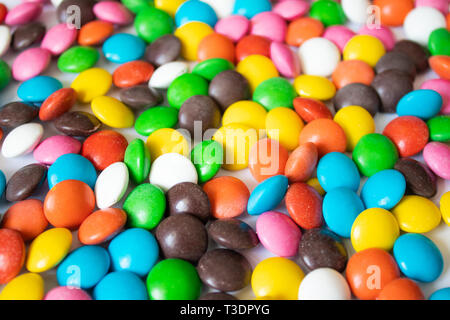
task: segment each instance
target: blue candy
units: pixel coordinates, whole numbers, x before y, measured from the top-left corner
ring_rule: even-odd
[[[433,117],[439,113],[441,109],[443,102],[441,95],[437,92],[433,90],[426,89],[422,89],[413,91],[404,96],[399,102],[397,106],[397,114],[400,116],[415,116],[423,120],[427,120]]]
[[[329,228],[339,236],[349,238],[350,236],[353,223],[356,218],[365,208],[363,203],[359,197],[353,190],[343,187],[330,190],[325,196],[323,200],[323,213],[324,219]]]
[[[361,197],[367,209],[368,208],[382,208],[388,210],[392,209],[403,198],[406,188],[406,181],[403,175],[398,171],[393,169],[389,169],[378,172],[367,180],[362,189],[361,193]]]
[[[269,178],[260,183],[253,191],[250,196],[247,206],[247,210],[250,215],[258,215],[271,210],[275,209],[283,199],[287,190],[288,184],[288,180],[285,176],[281,175],[277,175]]]
[[[108,248],[112,263],[113,270],[123,270],[132,272],[142,277],[146,276],[157,261],[159,254],[159,250],[157,242],[154,236],[147,230],[139,228],[133,228],[125,231],[116,236],[111,242]]]
[[[259,13],[267,11],[271,11],[272,7],[272,6],[269,0],[236,0],[234,5],[233,14],[236,15],[242,15],[250,19]]]
[[[30,102],[38,105],[48,98],[51,94],[63,87],[61,82],[53,77],[45,76],[38,76],[28,80],[24,82],[18,87],[17,94],[19,98],[25,102]]]
[[[68,255],[62,263],[58,266],[56,274],[58,282],[60,286],[68,286],[79,287],[83,289],[89,289],[95,286],[108,272],[110,265],[110,260],[107,250],[99,246],[82,246]]]
[[[175,16],[175,20],[177,27],[179,27],[189,22],[196,21],[202,22],[214,27],[218,20],[217,16],[215,12],[211,7],[211,6],[204,2],[196,0],[190,0],[183,3],[177,10]]]
[[[48,183],[50,189],[55,185],[60,182],[66,180],[79,180],[84,182],[94,189],[97,178],[97,173],[92,163],[87,159],[80,155],[76,154],[64,154],[58,158],[49,168],[47,177]]]
[[[93,298],[96,300],[148,300],[147,288],[143,281],[136,275],[127,271],[119,271],[110,273],[103,278],[93,290]]]
[[[346,187],[356,192],[358,190],[360,182],[360,174],[353,160],[346,156],[345,154],[337,152],[333,152],[325,155],[319,162],[317,168],[317,177],[322,188],[327,192],[335,188],[342,187]]]
[[[434,292],[430,297],[429,300],[450,300],[450,287],[446,287],[448,288],[443,288]]]
[[[407,277],[420,282],[431,282],[437,279],[441,274],[443,270],[443,257],[438,247],[428,238],[420,234],[408,233],[399,237],[394,244],[393,253],[398,265],[403,274]]]
[[[140,59],[144,55],[146,47],[146,43],[140,38],[134,35],[130,34],[122,33],[118,33],[108,38],[104,43],[102,49],[106,59],[112,62],[122,64],[131,61]]]
[[[0,197],[2,197],[6,187],[6,178],[2,170],[0,170]]]

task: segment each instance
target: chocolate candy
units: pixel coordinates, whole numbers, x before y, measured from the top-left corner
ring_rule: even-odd
[[[14,50],[19,51],[29,47],[30,46],[39,43],[45,35],[46,29],[44,25],[40,22],[32,22],[25,25],[18,27],[13,34],[12,37],[11,45]]]
[[[424,164],[420,162],[410,158],[402,158],[395,164],[394,168],[402,173],[406,180],[407,190],[410,193],[429,198],[433,197],[437,191],[436,178],[432,171]]]
[[[237,219],[219,219],[212,222],[207,228],[209,236],[218,244],[229,249],[238,250],[250,249],[256,247],[259,243],[258,237],[253,229],[249,225],[244,222]]]
[[[345,86],[339,90],[334,98],[334,106],[336,111],[337,111],[345,107],[354,105],[363,107],[373,116],[379,111],[381,104],[380,99],[376,91],[371,87],[361,83],[352,83]]]
[[[413,80],[416,74],[416,67],[413,61],[407,54],[401,52],[397,52],[389,52],[384,55],[376,64],[375,69],[377,73],[381,73],[388,70],[398,70],[406,73],[411,76],[412,80]]]
[[[178,214],[180,215],[171,216],[163,220],[158,226],[156,230],[156,237],[165,258],[178,258],[194,262],[198,261],[207,250],[208,242],[207,232],[203,224],[199,219],[187,214]]]
[[[157,67],[170,62],[174,61],[178,59],[181,53],[181,43],[179,39],[175,36],[171,34],[168,34],[158,38],[147,47],[144,57],[144,59],[148,61]]]
[[[12,102],[7,104],[0,109],[0,126],[9,127],[16,127],[31,121],[38,115],[39,109],[21,102]]]
[[[18,170],[10,179],[7,184],[6,189],[6,199],[11,202],[23,200],[27,198],[32,195],[36,188],[40,186],[46,177],[47,170],[46,166],[39,164],[30,164]]]
[[[395,113],[397,104],[402,97],[406,94],[413,90],[413,83],[410,76],[408,74],[398,70],[388,70],[378,74],[374,79],[372,83],[372,87],[376,90],[381,100],[381,111],[388,113]]]
[[[214,77],[209,86],[209,96],[215,99],[221,107],[224,112],[229,106],[238,101],[250,99],[250,93],[249,84],[246,78],[245,78],[239,73],[233,70],[227,70],[220,73]]]
[[[218,128],[220,124],[220,120],[221,114],[218,106],[214,100],[207,96],[197,95],[191,97],[184,102],[181,107],[178,114],[178,119],[179,127],[188,130],[193,137],[194,135],[195,122],[198,122],[197,125],[201,124],[201,131],[202,135],[206,130],[213,128]]]
[[[395,44],[393,51],[396,52],[401,52],[409,56],[416,66],[417,72],[421,72],[425,71],[428,67],[428,55],[424,48],[415,42],[408,40],[401,40]]]
[[[170,215],[185,214],[190,214],[196,217],[206,223],[210,217],[210,206],[208,197],[201,187],[196,184],[189,182],[183,182],[176,185],[169,189],[167,193],[168,206]]]
[[[226,292],[240,290],[247,286],[250,282],[252,270],[250,264],[244,256],[237,252],[227,249],[215,249],[204,254],[198,262],[197,270],[202,281],[206,284],[216,289]]]
[[[229,294],[221,292],[210,292],[212,293],[208,293],[200,297],[199,300],[238,300],[237,298]]]
[[[151,89],[146,85],[140,85],[132,87],[121,89],[120,94],[120,100],[125,104],[131,108],[135,110],[140,110],[145,108],[149,108],[155,106],[162,101],[162,96],[155,90]]]
[[[311,271],[320,268],[331,268],[336,270],[339,272],[343,272],[346,266],[348,256],[345,248],[339,236],[329,230],[317,228],[308,230],[305,231],[301,239],[299,246],[299,262],[306,266]]]
[[[76,22],[73,15],[74,13],[67,9],[72,6],[78,6],[80,14],[80,24],[83,25],[93,20],[96,18],[93,11],[93,7],[95,4],[95,0],[63,0],[59,5],[57,9],[57,15],[60,22],[63,23],[71,22],[74,23]],[[69,17],[68,15],[69,12]]]
[[[85,112],[77,111],[72,112],[68,112],[64,114],[60,117],[54,120],[54,124],[57,130],[67,135],[74,136],[88,136],[97,131],[101,127],[101,122],[93,115]]]

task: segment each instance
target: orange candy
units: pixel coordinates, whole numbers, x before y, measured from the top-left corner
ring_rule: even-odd
[[[380,8],[380,12],[381,24],[389,26],[401,26],[409,12],[414,9],[414,0],[374,0],[373,5]]]
[[[154,67],[150,63],[143,61],[131,61],[121,65],[114,71],[113,76],[113,82],[115,86],[122,88],[132,87],[143,83],[147,83],[151,77],[154,71]]]
[[[237,43],[236,48],[236,56],[237,62],[241,61],[246,57],[252,55],[261,55],[270,58],[270,44],[271,44],[270,40],[262,36],[254,35],[249,35],[244,37]]]
[[[440,77],[447,80],[450,80],[450,56],[444,56],[440,55],[442,56],[433,56],[429,58],[429,62],[430,66],[436,74]]]
[[[65,180],[55,185],[47,194],[44,201],[44,214],[48,221],[55,227],[74,229],[78,228],[85,219],[91,214],[95,207],[95,195],[91,188],[84,182],[77,180]]]
[[[214,58],[220,58],[225,59],[233,63],[235,62],[235,50],[234,43],[227,37],[221,34],[216,33],[212,33],[203,38],[200,43],[198,47],[197,56],[198,61],[202,61]]]
[[[335,121],[328,119],[317,119],[307,124],[303,129],[300,134],[299,144],[301,145],[310,142],[314,143],[318,149],[319,157],[331,152],[345,152],[347,142],[345,133],[341,127]]]
[[[318,158],[318,151],[316,146],[314,143],[308,142],[296,148],[290,155],[286,163],[285,170],[285,175],[291,183],[296,182],[304,182],[308,180],[311,176],[316,166]]]
[[[328,108],[322,101],[310,98],[297,97],[293,100],[293,104],[296,111],[304,121],[308,123],[314,120],[322,118],[329,119],[333,118],[331,113]]]
[[[77,98],[77,94],[75,90],[71,88],[63,88],[58,90],[49,96],[42,104],[39,110],[39,118],[43,121],[49,121],[55,119],[70,110],[72,106],[76,103]]]
[[[332,75],[333,82],[338,89],[342,88],[348,84],[355,83],[362,83],[370,86],[375,75],[375,73],[371,66],[365,62],[360,60],[346,60],[339,63],[336,68]]]
[[[318,192],[312,187],[305,183],[299,182],[293,184],[289,187],[285,197],[286,208],[291,218],[303,229],[311,229],[320,227],[323,223],[322,208],[322,198]]]
[[[369,248],[356,253],[348,260],[346,271],[346,278],[354,295],[361,300],[375,300],[381,291],[386,285],[400,276],[400,272],[395,260],[391,255],[382,249],[374,248]]]
[[[98,20],[94,20],[84,25],[80,30],[78,37],[78,44],[85,46],[93,46],[102,44],[105,40],[113,34],[114,30],[114,25],[109,22]]]
[[[93,245],[102,243],[110,239],[118,233],[124,226],[127,220],[127,215],[122,209],[116,208],[106,208],[108,209],[99,210],[94,212],[85,219],[78,230],[78,237],[81,243],[88,245]]]
[[[0,140],[1,140],[3,136],[3,131],[1,127],[0,129]]]
[[[446,16],[446,20],[447,28],[450,32],[450,14],[449,12]]]
[[[211,210],[213,217],[220,219],[223,218],[232,218],[238,216],[244,212],[245,212],[250,193],[246,185],[240,179],[230,176],[224,176],[216,178],[209,181],[203,186],[203,190],[205,191],[209,199],[211,206]]]
[[[27,200],[19,201],[11,206],[6,212],[2,221],[2,227],[18,231],[22,236],[24,241],[29,241],[33,239],[45,230],[48,224],[48,222],[44,214],[42,201],[34,199],[29,199]]]
[[[401,278],[394,280],[387,284],[378,296],[377,300],[424,300],[425,298],[419,286],[413,281],[407,278]]]
[[[252,175],[258,182],[260,182],[270,177],[277,175],[283,175],[285,166],[289,155],[287,150],[275,140],[266,138],[261,140],[260,140],[251,148],[249,156],[249,168]]]
[[[313,18],[307,17],[303,17],[295,20],[290,23],[287,30],[286,39],[286,43],[293,46],[299,46],[309,39],[316,37],[320,37],[324,31],[324,27],[322,23],[318,20]]]

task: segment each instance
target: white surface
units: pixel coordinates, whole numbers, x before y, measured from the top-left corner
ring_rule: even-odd
[[[441,251],[444,257],[444,270],[439,279],[432,283],[420,285],[426,297],[436,290],[441,288],[450,286],[450,227],[441,222],[440,226],[426,235],[434,241]],[[0,156],[0,168],[9,179],[15,171],[28,164],[35,162],[31,154],[14,159],[6,159]],[[253,268],[263,259],[273,256],[261,246],[243,252],[251,264]],[[77,74],[63,74],[57,68],[55,58],[45,74],[56,77],[62,81],[64,87],[68,87]],[[257,184],[251,175],[248,169],[237,172],[229,172],[221,170],[218,175],[232,175],[244,181],[251,192]],[[19,83],[13,82],[4,90],[0,92],[0,106],[17,99],[16,91]],[[39,20],[43,22],[48,26],[52,26],[57,23],[53,7],[48,4]],[[377,114],[375,118],[377,132],[381,133],[388,122],[397,116],[394,115]],[[438,194],[432,199],[437,205],[442,194],[450,189],[450,181],[438,180]],[[56,285],[55,269],[43,274],[47,292]],[[103,67],[111,72],[119,66],[108,62],[102,55],[96,67]],[[437,75],[431,72],[417,77],[415,84],[417,90],[426,79],[437,78]],[[136,137],[145,138],[137,134],[133,128],[118,130],[130,141]],[[242,299],[253,299],[253,294],[250,286],[235,295]],[[45,130],[44,138],[57,134],[52,124],[44,123]],[[245,214],[238,218],[248,222],[254,229],[257,218]],[[34,196],[42,199],[48,190],[46,183]],[[73,110],[80,110],[91,112],[89,105],[78,104]],[[3,200],[0,204],[0,213],[5,212],[10,205]],[[11,66],[15,54],[9,53],[3,57]],[[10,8],[16,4],[19,0],[2,0]],[[354,253],[349,240],[344,241],[349,254]],[[403,38],[402,30],[397,28],[394,31],[398,38]],[[124,32],[135,33],[132,27],[119,29]],[[281,204],[276,210],[286,213],[285,204]],[[110,96],[118,97],[116,88],[109,92]],[[73,248],[79,246],[75,231]],[[361,26],[351,25],[352,30],[358,30]],[[414,158],[423,161],[422,156]],[[128,193],[132,188],[128,188]],[[106,129],[105,125],[102,129]]]

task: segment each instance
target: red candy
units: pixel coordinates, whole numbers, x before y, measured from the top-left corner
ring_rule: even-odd
[[[113,82],[115,86],[122,88],[132,87],[143,83],[147,83],[153,74],[154,68],[150,63],[143,61],[131,61],[121,65],[114,71],[113,76]]]
[[[0,24],[3,23],[7,13],[7,8],[4,4],[0,3]]]
[[[93,245],[101,243],[110,239],[116,235],[124,226],[127,220],[127,215],[122,209],[116,208],[106,208],[108,209],[99,210],[94,212],[85,219],[78,230],[78,237],[81,243],[88,245]]]
[[[318,192],[313,188],[305,183],[299,182],[291,184],[286,194],[285,201],[287,210],[291,218],[303,229],[311,229],[320,227],[323,223],[322,210],[322,198]]]
[[[318,153],[316,145],[313,143],[308,142],[296,148],[291,154],[288,159],[286,163],[285,170],[285,175],[291,183],[296,182],[304,182],[308,180],[311,176],[316,166],[318,158]]]
[[[271,139],[266,138],[258,141],[250,150],[249,159],[249,168],[252,175],[258,182],[260,182],[270,177],[277,175],[283,175],[285,166],[288,158],[288,151],[276,141]]]
[[[19,232],[14,230],[4,228],[0,230],[0,284],[6,284],[16,276],[18,275],[24,263],[25,257],[25,247],[24,242]]]
[[[293,101],[294,106],[295,110],[300,116],[304,121],[308,123],[314,120],[323,118],[332,120],[332,115],[330,111],[327,107],[322,101],[309,98],[296,97]]]
[[[246,57],[250,55],[262,55],[270,58],[270,44],[271,44],[270,40],[264,37],[256,35],[249,35],[244,37],[237,43],[236,48],[236,58],[238,62],[242,60]]]
[[[58,90],[49,96],[43,103],[40,108],[39,113],[39,118],[43,121],[49,121],[55,119],[70,110],[75,103],[77,99],[77,94],[75,90],[71,88],[65,88]]]
[[[345,133],[341,127],[335,121],[328,119],[316,119],[306,125],[301,132],[299,141],[300,145],[308,142],[312,142],[318,147],[319,157],[331,152],[339,152],[343,153],[346,149],[346,138]]]

